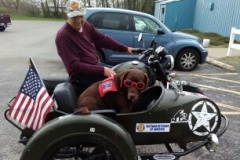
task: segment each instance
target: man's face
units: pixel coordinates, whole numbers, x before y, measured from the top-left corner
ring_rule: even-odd
[[[78,16],[70,18],[69,17],[68,21],[71,26],[75,29],[79,31],[80,31],[80,30],[83,26],[85,22],[85,17],[83,16]]]

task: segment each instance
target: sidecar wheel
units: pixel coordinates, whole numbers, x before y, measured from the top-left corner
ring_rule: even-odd
[[[177,69],[184,71],[191,71],[195,69],[198,65],[199,61],[199,56],[197,51],[193,49],[185,49],[181,51],[176,58],[175,63]]]
[[[111,143],[97,137],[89,136],[82,136],[80,137],[75,137],[67,138],[60,142],[53,144],[49,150],[45,153],[41,160],[60,160],[81,159],[102,160],[119,160],[123,159],[115,147]]]

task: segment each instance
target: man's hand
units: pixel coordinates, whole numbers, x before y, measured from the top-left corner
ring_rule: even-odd
[[[104,67],[104,74],[106,77],[110,77],[115,75],[116,74],[115,71],[107,67]]]
[[[136,49],[134,48],[128,47],[127,53],[132,54],[134,53],[132,52]]]

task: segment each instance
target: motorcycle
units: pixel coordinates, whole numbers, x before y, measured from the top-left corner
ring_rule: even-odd
[[[139,48],[132,52],[137,53],[141,54],[140,55],[137,60],[120,63],[112,68],[116,73],[118,73],[122,71],[130,68],[134,68],[139,69],[146,73],[148,76],[150,80],[149,86],[152,86],[156,81],[156,80],[161,82],[166,87],[168,87],[170,82],[174,79],[178,78],[177,74],[173,72],[169,72],[174,68],[174,58],[170,55],[168,55],[168,51],[163,47],[159,46],[160,47],[156,47],[156,42],[153,36],[149,49],[145,49],[145,46],[143,36],[141,32],[138,37],[138,41],[142,41],[143,48]],[[65,82],[69,82],[69,78],[50,78],[46,77],[48,78],[43,78],[43,81],[47,89],[49,94],[52,95],[55,88],[58,84]],[[175,83],[175,85],[179,85],[179,83],[182,83],[181,88],[185,91],[193,92],[197,93],[204,94],[197,86],[190,82],[181,80],[182,81],[176,81],[172,82],[172,87]],[[78,96],[86,87],[78,87],[77,88],[75,84],[71,84],[74,86]]]
[[[151,83],[142,93],[131,113],[118,113],[114,110],[101,110],[89,111],[85,109],[75,112],[77,95],[75,86],[68,81],[61,80],[55,81],[54,80],[44,81],[50,94],[52,86],[54,88],[51,94],[55,102],[54,108],[48,114],[45,120],[45,124],[39,129],[34,131],[27,127],[23,128],[10,119],[7,114],[9,110],[5,111],[5,118],[22,132],[19,142],[26,146],[21,156],[20,160],[72,159],[95,160],[176,160],[204,146],[210,151],[215,151],[219,143],[219,137],[224,134],[228,127],[228,118],[221,113],[217,105],[208,97],[206,97],[198,87],[188,82],[179,80],[175,80],[176,74],[170,71],[174,66],[174,60],[167,52],[162,46],[145,49],[140,49],[136,52],[141,52],[138,61],[125,62],[118,65],[113,68],[117,73],[128,68],[138,68],[148,74]],[[155,144],[164,144],[168,152],[150,153],[137,154],[136,145],[152,145]],[[171,144],[177,144],[182,151],[174,151]],[[144,57],[148,57],[148,64],[140,62]],[[11,106],[12,100],[7,105]],[[142,39],[140,34],[139,40]]]

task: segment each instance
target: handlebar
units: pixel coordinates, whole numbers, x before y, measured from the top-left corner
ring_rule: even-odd
[[[142,48],[137,48],[131,52],[136,53],[142,54],[138,57],[138,59],[139,61],[147,56],[147,53],[145,53],[149,50]]]
[[[138,58],[139,61],[147,56],[146,55],[144,52],[143,54],[141,54]]]
[[[147,57],[152,53],[154,53],[154,49],[152,48],[145,49],[141,48],[138,48],[134,50],[133,53],[140,53],[141,54],[138,58],[139,61],[146,57]]]
[[[131,52],[136,53],[141,53],[147,50],[143,48],[137,48]]]

